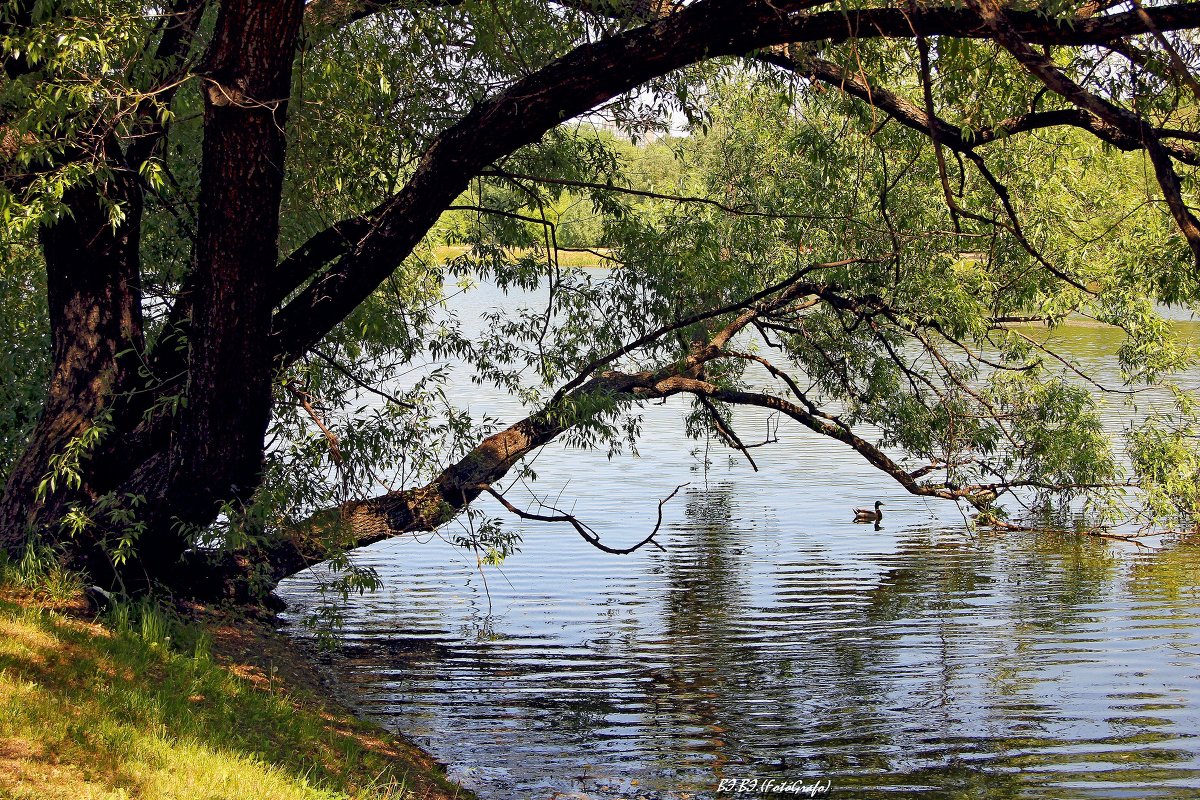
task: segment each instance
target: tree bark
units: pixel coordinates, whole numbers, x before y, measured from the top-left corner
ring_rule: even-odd
[[[239,0],[222,3],[203,75],[204,132],[195,273],[191,291],[185,404],[178,417],[166,464],[142,473],[132,485],[152,499],[147,516],[152,537],[139,544],[140,566],[152,577],[169,573],[191,542],[190,530],[214,522],[224,502],[246,501],[260,482],[265,431],[270,418],[274,367],[268,344],[273,304],[272,277],[278,257],[279,212],[284,173],[287,109],[293,62],[302,18],[303,0]],[[158,486],[165,465],[165,486]]]
[[[125,219],[115,230],[95,186],[75,187],[64,200],[71,213],[40,232],[47,273],[48,304],[53,348],[53,367],[42,414],[26,449],[11,472],[0,503],[0,546],[11,551],[21,546],[31,534],[55,536],[52,528],[71,501],[91,499],[95,489],[87,482],[71,491],[60,477],[56,491],[46,493],[42,502],[34,502],[39,486],[52,471],[51,459],[92,426],[115,395],[134,385],[139,355],[144,349],[138,252],[142,200],[137,186],[130,181],[108,185],[109,201],[124,203]]]
[[[205,112],[196,256],[185,307],[185,357],[146,354],[142,339],[137,242],[141,205],[136,179],[120,177],[100,189],[111,192],[119,185],[129,206],[126,223],[114,231],[92,187],[67,198],[73,213],[43,233],[55,351],[55,370],[41,422],[13,473],[0,506],[0,545],[11,552],[23,544],[31,525],[45,527],[75,500],[86,502],[106,492],[136,498],[138,522],[144,526],[131,561],[120,568],[127,587],[146,586],[173,572],[194,528],[212,524],[223,501],[245,499],[258,485],[265,428],[270,417],[273,355],[268,347],[282,188],[287,104],[304,0],[223,2],[202,71]],[[93,463],[83,465],[84,481],[78,492],[56,492],[52,503],[33,502],[51,461],[108,409],[115,410],[117,425]],[[129,398],[138,364],[168,365],[174,360],[186,373],[186,384],[170,381]],[[85,566],[94,574],[114,570],[97,544],[106,536],[102,519],[74,548],[88,550]],[[178,414],[157,411],[147,422],[147,410],[172,406],[171,392],[179,395]],[[188,15],[179,24],[194,25],[199,4],[183,3]],[[172,353],[181,339],[168,338]]]

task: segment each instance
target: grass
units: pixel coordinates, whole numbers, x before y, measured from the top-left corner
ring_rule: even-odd
[[[429,756],[319,698],[322,688],[308,657],[261,622],[206,614],[187,622],[148,603],[120,605],[100,623],[91,619],[81,595],[64,589],[71,575],[59,575],[41,585],[18,565],[0,564],[4,587],[0,591],[0,798],[85,800],[263,798],[274,800],[402,800],[440,800],[471,795],[447,782]]]

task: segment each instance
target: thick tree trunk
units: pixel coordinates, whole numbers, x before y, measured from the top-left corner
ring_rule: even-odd
[[[53,345],[53,369],[42,414],[27,448],[12,470],[0,502],[0,545],[10,551],[22,546],[30,534],[55,534],[49,529],[61,516],[68,502],[88,499],[94,490],[86,480],[76,489],[67,488],[65,475],[56,476],[56,491],[47,491],[41,501],[36,500],[39,485],[52,473],[51,457],[66,451],[70,443],[92,427],[115,395],[134,385],[139,354],[144,350],[138,265],[138,238],[142,203],[136,186],[112,186],[106,188],[125,204],[126,221],[115,230],[94,186],[76,188],[65,199],[72,213],[41,232],[47,274],[48,302]]]
[[[77,212],[42,237],[49,273],[51,317],[55,346],[55,371],[43,417],[30,446],[13,473],[0,508],[0,543],[13,550],[24,542],[30,525],[58,519],[71,499],[88,500],[105,491],[138,498],[137,521],[144,527],[129,561],[120,568],[127,589],[175,578],[178,559],[191,543],[190,531],[213,523],[224,502],[247,499],[260,480],[264,433],[270,416],[274,356],[269,341],[283,171],[287,101],[304,0],[267,3],[243,0],[222,3],[202,73],[205,113],[196,255],[183,330],[186,342],[185,384],[165,384],[115,408],[117,426],[93,464],[86,464],[83,491],[57,494],[51,504],[33,502],[51,459],[88,428],[127,382],[116,355],[128,352],[134,365],[145,356],[140,327],[136,241],[127,231],[139,228],[140,212],[114,234],[97,203],[72,202]],[[170,407],[170,392],[182,396],[176,417],[159,412],[149,423],[142,417],[152,403]],[[96,530],[82,539],[95,542],[106,536],[102,519]],[[93,574],[108,569],[99,557],[86,560]],[[147,362],[157,367],[163,359],[150,356]]]
[[[130,485],[152,496],[145,516],[152,536],[139,544],[138,565],[151,580],[170,575],[192,540],[190,531],[213,523],[225,502],[247,501],[261,479],[263,439],[270,416],[274,358],[268,343],[273,305],[272,278],[278,255],[279,212],[284,172],[286,114],[293,62],[302,18],[303,0],[270,3],[240,0],[222,3],[202,79],[205,110],[195,272],[190,300],[186,401],[177,418],[166,461],[154,457]]]

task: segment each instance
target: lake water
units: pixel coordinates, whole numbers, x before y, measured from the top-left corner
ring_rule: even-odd
[[[954,506],[909,496],[845,447],[784,424],[777,444],[755,450],[759,473],[727,451],[682,436],[683,401],[646,410],[640,458],[549,446],[537,456],[537,494],[574,511],[614,546],[635,543],[653,528],[658,500],[688,483],[665,508],[660,550],[648,547],[628,556],[605,555],[586,544],[570,527],[504,520],[524,535],[522,549],[501,567],[479,568],[474,555],[432,534],[386,541],[358,553],[385,580],[383,590],[350,600],[332,662],[338,678],[364,714],[410,736],[448,764],[451,775],[486,798],[709,798],[729,780],[831,782],[833,798],[1194,798],[1200,791],[1200,538],[1148,539],[1145,546],[1070,535],[974,532]],[[287,581],[281,592],[299,618],[315,603],[316,575],[303,573]],[[516,405],[472,386],[472,409],[514,417]],[[1113,337],[1091,329],[1069,329],[1077,353],[1098,352]],[[850,523],[851,507],[885,502],[882,529]],[[484,289],[460,301],[466,314],[503,300]],[[767,418],[746,413],[737,420],[744,439],[766,429]],[[505,512],[490,501],[479,506],[500,517]],[[455,523],[443,535],[464,533]]]

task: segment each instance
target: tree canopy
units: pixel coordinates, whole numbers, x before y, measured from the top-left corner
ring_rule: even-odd
[[[850,447],[913,494],[968,503],[998,520],[1008,499],[1046,507],[1082,499],[1097,524],[1135,515],[1154,523],[1200,520],[1194,398],[1169,382],[1194,356],[1156,309],[1200,299],[1200,226],[1193,209],[1200,137],[1196,70],[1200,3],[820,3],[809,0],[404,0],[400,2],[183,0],[158,5],[119,0],[5,0],[0,6],[0,207],[5,223],[0,408],[0,545],[13,552],[34,542],[110,585],[243,597],[263,592],[288,573],[388,536],[441,526],[486,493],[520,516],[569,523],[595,547],[616,550],[570,514],[521,508],[504,498],[501,481],[550,440],[612,448],[634,443],[646,404],[677,395],[692,399],[691,433],[716,438],[754,463],[731,410],[754,406]],[[1060,325],[1079,318],[1119,327],[1122,387],[1106,386],[1021,323]],[[496,313],[482,336],[466,336],[440,302],[457,280],[539,291],[543,305]],[[445,391],[446,358],[521,398],[529,416],[501,428],[456,409]],[[1171,398],[1122,438],[1101,429],[1096,396],[1135,397],[1147,386]],[[593,272],[568,266],[579,253],[610,268]]]

